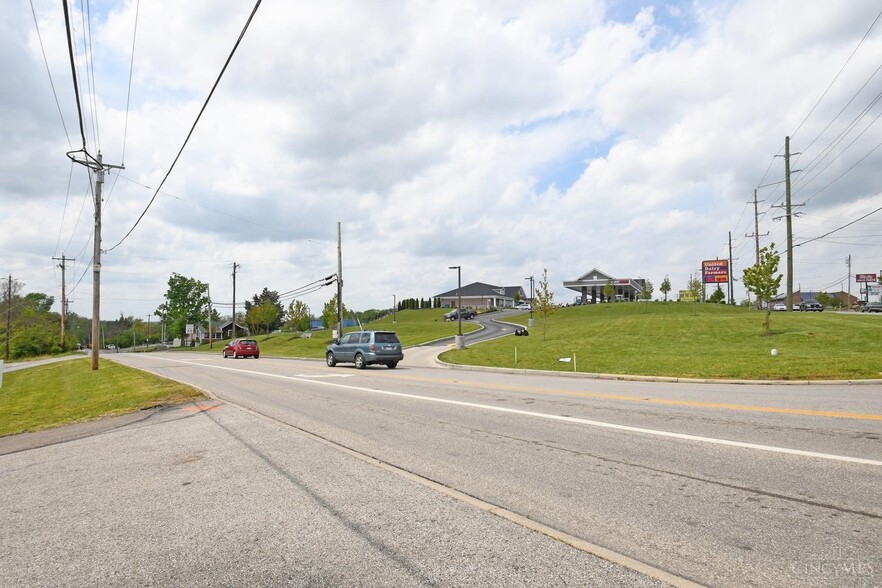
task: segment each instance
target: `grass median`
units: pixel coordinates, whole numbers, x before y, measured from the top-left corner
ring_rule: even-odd
[[[108,361],[100,361],[99,370],[92,372],[90,358],[77,359],[30,368],[4,374],[0,397],[0,436],[38,430],[132,412],[151,407],[181,403],[202,398],[202,393],[190,387]]]
[[[764,336],[762,327],[763,313],[747,308],[715,304],[649,302],[593,305],[558,309],[547,321],[547,336],[543,339],[543,320],[537,317],[528,337],[508,337],[443,353],[440,359],[456,364],[593,373],[645,375],[696,378],[767,380],[850,380],[882,378],[882,317],[848,313],[773,313],[771,317],[771,336]],[[526,326],[528,314],[512,317],[511,321]]]

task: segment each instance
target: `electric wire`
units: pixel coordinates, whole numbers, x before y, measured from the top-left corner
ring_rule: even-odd
[[[83,120],[83,115],[75,62],[73,43],[71,33],[71,27],[69,11],[67,1],[63,0],[63,4],[69,55],[75,96],[77,107],[77,111],[79,122],[79,127],[82,140],[82,151],[86,152],[86,138]]]
[[[824,234],[801,242],[793,245],[793,248],[804,245],[808,243],[822,239],[830,235],[856,223],[882,210],[882,206],[844,225],[830,231]]]
[[[139,12],[140,0],[136,0],[135,9],[135,18],[133,30],[133,35],[131,55],[126,104],[126,110],[122,148],[121,165],[125,165],[125,157],[127,134],[127,129],[129,116],[131,92],[133,73],[133,67],[135,51]]]
[[[85,0],[85,11],[83,8],[83,0],[80,0],[80,6],[81,18],[83,21],[83,40],[84,56],[86,67],[86,76],[87,86],[89,90],[89,99],[92,116],[90,116],[93,135],[95,142],[95,147],[100,153],[100,135],[98,127],[97,89],[94,77],[94,65],[92,43],[90,4],[89,0]]]
[[[70,148],[73,149],[66,123],[63,116],[54,82],[49,65],[42,39],[38,22],[33,3],[33,0],[30,0],[31,11],[33,16],[36,31],[48,77],[61,122]]]
[[[882,15],[882,11],[880,11],[873,21],[863,37],[849,56],[839,71],[827,87],[813,107],[800,123],[796,129],[791,135],[791,139],[795,136],[824,98],[842,73],[863,43],[869,35]]]
[[[241,42],[248,28],[260,5],[263,0],[257,0],[232,50],[226,60],[182,145],[169,168],[146,207],[134,224],[118,243],[108,249],[108,251],[112,251],[125,241],[138,225],[152,205],[165,182],[169,177],[186,146],[223,76]]]

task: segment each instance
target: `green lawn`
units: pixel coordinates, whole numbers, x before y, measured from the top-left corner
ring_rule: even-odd
[[[405,347],[417,345],[438,339],[454,336],[457,332],[457,322],[444,322],[442,316],[448,309],[401,310],[395,314],[396,324],[392,323],[392,315],[362,326],[369,330],[391,330],[396,332]],[[269,335],[261,335],[253,337],[259,342],[261,354],[284,357],[311,358],[323,358],[328,344],[332,342],[330,330],[311,331],[311,338],[302,338],[299,334],[281,333]],[[220,354],[224,344],[215,341],[211,350],[208,344],[200,345],[196,350]],[[463,333],[470,332],[479,328],[477,324],[469,321],[463,321]],[[359,330],[356,328],[347,328],[344,332]]]
[[[547,321],[547,339],[542,339],[543,321],[537,316],[529,337],[509,337],[444,353],[440,358],[451,363],[547,370],[573,371],[574,362],[578,372],[672,376],[677,377],[793,380],[882,378],[882,317],[855,314],[817,313],[771,313],[771,336],[763,336],[763,313],[747,308],[710,304],[652,302],[591,305],[558,309]],[[528,316],[521,315],[511,321],[526,325]],[[560,362],[560,358],[571,358],[569,363]],[[778,356],[770,355],[773,348],[778,350]]]
[[[4,374],[0,397],[0,436],[49,428],[75,422],[87,421],[103,417],[132,412],[149,407],[180,403],[204,397],[201,393],[193,388],[101,359],[98,371],[92,371],[90,358],[77,359],[40,366]]]

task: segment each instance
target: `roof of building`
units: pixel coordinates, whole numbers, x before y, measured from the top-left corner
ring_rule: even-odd
[[[459,294],[464,297],[474,298],[475,297],[495,297],[514,298],[515,294],[524,295],[522,286],[496,286],[480,282],[475,282],[470,284],[462,286],[459,290]],[[434,296],[437,298],[449,298],[457,296],[457,288]]]

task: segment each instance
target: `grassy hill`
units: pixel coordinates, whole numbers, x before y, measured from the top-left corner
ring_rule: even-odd
[[[392,323],[392,314],[382,319],[362,325],[366,330],[391,330],[396,332],[405,347],[417,345],[438,339],[454,336],[457,332],[457,322],[444,322],[442,316],[448,309],[401,310],[395,314],[396,324]],[[312,331],[310,338],[302,338],[300,334],[280,333],[253,337],[258,341],[262,354],[283,357],[312,358],[323,358],[327,346],[332,340],[330,330]],[[197,347],[197,351],[209,351],[220,354],[224,344],[215,342],[211,351],[208,344]],[[479,328],[477,324],[467,321],[463,321],[463,333],[470,332]],[[344,332],[359,330],[356,328],[347,328]]]
[[[509,337],[444,353],[440,358],[451,363],[565,371],[596,373],[651,375],[702,378],[769,379],[855,379],[882,378],[882,316],[831,313],[771,313],[771,336],[763,336],[763,313],[747,308],[710,304],[652,302],[591,305],[558,309],[547,321],[547,339],[542,339],[543,321],[538,317],[529,337]],[[526,325],[528,315],[521,315],[511,321]],[[571,358],[569,363],[560,362],[560,358]],[[770,355],[773,348],[778,350],[778,356]]]

